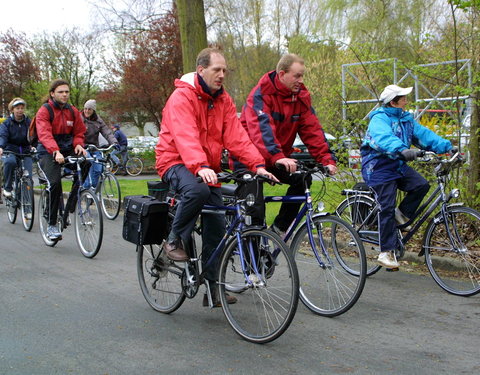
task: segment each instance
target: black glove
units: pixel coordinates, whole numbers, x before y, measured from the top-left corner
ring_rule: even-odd
[[[458,152],[458,148],[455,146],[454,146],[450,149],[449,153],[452,155],[456,154]]]
[[[418,154],[418,150],[412,149],[406,149],[402,151],[401,152],[401,156],[403,160],[407,161],[411,161],[415,160]]]

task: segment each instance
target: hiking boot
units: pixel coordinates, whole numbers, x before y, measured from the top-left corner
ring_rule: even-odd
[[[62,233],[59,231],[57,226],[55,225],[49,225],[47,229],[47,237],[51,240],[61,239],[62,237]]]
[[[397,268],[400,266],[399,265],[398,261],[397,261],[393,251],[386,251],[380,253],[377,259],[378,264],[387,268]]]
[[[190,259],[189,258],[183,247],[183,246],[180,240],[177,240],[173,242],[165,242],[164,246],[163,247],[165,253],[167,257],[168,258],[173,261],[187,261]]]
[[[221,307],[221,303],[219,298],[217,298],[217,286],[213,286],[209,289],[211,290],[213,307]],[[228,294],[229,293],[225,293],[227,303],[229,304],[233,304],[237,302],[237,298]],[[205,307],[208,307],[209,305],[207,293],[205,293],[203,299],[203,303],[201,304]]]

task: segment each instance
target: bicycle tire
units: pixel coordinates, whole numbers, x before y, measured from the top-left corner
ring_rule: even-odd
[[[186,297],[183,291],[182,284],[182,279],[183,269],[167,258],[164,253],[161,245],[137,245],[137,274],[141,290],[144,297],[148,304],[156,311],[168,314],[177,310],[184,302]]]
[[[35,206],[34,197],[33,180],[30,178],[26,178],[20,181],[20,200],[21,214],[23,226],[26,231],[31,231],[34,221]]]
[[[95,194],[94,194],[89,190],[83,190],[80,194],[75,210],[74,221],[76,239],[80,250],[83,255],[88,258],[94,258],[98,253],[101,247],[103,236],[103,218],[99,201]]]
[[[289,326],[295,314],[298,304],[298,272],[294,261],[286,245],[279,236],[268,230],[249,229],[241,234],[242,247],[248,251],[244,257],[246,267],[242,268],[238,241],[232,241],[226,248],[220,261],[219,272],[219,295],[223,311],[227,320],[236,333],[246,340],[255,343],[267,343],[281,336]],[[226,300],[226,285],[249,285],[238,298],[236,304],[228,304]],[[258,274],[254,269],[252,259],[256,259],[258,264]],[[243,274],[242,269],[247,273]]]
[[[365,220],[368,216],[369,212],[377,205],[374,199],[365,195],[359,196],[348,198],[340,203],[336,210],[336,215],[351,225],[358,232],[364,248],[367,261],[367,269],[366,273],[367,277],[376,273],[383,267],[376,263],[380,250],[379,245],[373,244],[365,239],[359,227]],[[378,232],[377,215],[374,215],[375,220],[372,220],[364,225],[363,229]]]
[[[456,237],[456,243],[451,242],[446,229],[445,221],[440,212],[429,223],[425,232],[423,244],[425,252],[425,260],[431,276],[440,287],[451,294],[468,297],[480,293],[480,212],[466,206],[448,206],[447,211],[448,223],[452,236]]]
[[[309,221],[304,222],[296,233],[292,241],[291,248],[299,273],[300,281],[300,299],[309,310],[321,316],[333,317],[344,313],[354,306],[363,291],[366,277],[366,258],[362,243],[356,231],[346,222],[336,216],[324,215],[316,215],[311,220],[312,237],[318,258],[315,253],[309,234]]]
[[[107,219],[111,220],[115,220],[120,212],[121,204],[121,192],[119,183],[117,178],[111,173],[106,172],[104,178],[100,183],[99,192],[99,199],[102,207],[102,211]]]
[[[127,173],[131,176],[137,176],[142,172],[143,168],[143,163],[141,159],[137,157],[130,157],[127,161],[125,165],[125,169]]]
[[[11,197],[4,199],[6,200],[7,212],[7,216],[10,223],[15,224],[17,216],[17,203],[13,192],[12,190],[12,195]]]
[[[52,247],[56,245],[60,239],[56,239],[52,240],[47,236],[48,220],[48,216],[46,212],[47,202],[47,196],[48,192],[42,188],[39,201],[39,227],[41,236],[44,242],[47,246]],[[60,231],[62,228],[61,221],[57,220]]]

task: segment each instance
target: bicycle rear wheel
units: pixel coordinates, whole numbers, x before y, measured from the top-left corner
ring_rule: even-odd
[[[60,239],[55,239],[53,240],[49,238],[47,234],[48,222],[48,204],[47,200],[48,196],[48,192],[42,188],[39,201],[39,225],[40,233],[45,244],[51,247],[55,246]],[[57,221],[58,227],[60,231],[63,229],[61,224],[60,215]]]
[[[471,296],[480,292],[480,213],[472,208],[460,206],[452,206],[447,208],[447,223],[440,214],[430,221],[425,233],[424,242],[425,257],[427,266],[435,282],[446,291],[452,294],[462,296]],[[447,225],[451,234],[452,241],[447,233]]]
[[[143,163],[141,159],[137,157],[130,157],[127,161],[125,167],[126,170],[128,174],[132,176],[136,176],[140,174],[142,172],[143,168]]]
[[[363,290],[366,277],[366,256],[359,236],[349,224],[335,216],[314,216],[311,223],[312,236],[310,240],[307,221],[300,227],[292,241],[291,249],[299,271],[300,281],[300,298],[307,308],[318,315],[330,317],[342,314],[350,309],[357,301]],[[312,249],[314,245],[316,252]]]
[[[21,181],[21,190],[20,188],[21,193],[20,200],[22,220],[23,226],[26,231],[31,231],[34,221],[34,198],[33,181],[31,178],[27,178]]]
[[[100,191],[100,199],[102,210],[106,218],[110,220],[114,220],[118,215],[120,210],[121,204],[121,195],[120,186],[118,181],[116,177],[111,173],[106,172],[104,180],[101,182]]]
[[[229,323],[237,334],[248,341],[256,343],[264,343],[274,340],[284,333],[290,324],[295,314],[298,303],[298,273],[294,262],[284,242],[274,232],[251,229],[241,233],[241,242],[245,255],[241,254],[237,240],[231,241],[222,256],[219,268],[219,295],[223,311]],[[243,290],[239,296],[236,304],[227,304],[225,292],[227,285]],[[255,272],[253,259],[255,259],[258,272]],[[242,268],[242,257],[245,262]]]
[[[375,208],[376,204],[374,199],[368,196],[357,196],[355,197],[347,198],[337,207],[336,212],[337,215],[351,225],[358,232],[364,248],[367,262],[367,276],[371,276],[380,270],[381,266],[377,264],[377,259],[380,252],[380,247],[378,244],[378,228],[377,215],[373,215],[369,217],[369,213]],[[368,238],[367,231],[373,233],[369,236],[373,236],[370,241]]]
[[[172,313],[181,306],[185,299],[182,286],[182,279],[183,269],[174,262],[168,259],[163,251],[162,245],[137,245],[137,273],[140,286],[143,295],[149,305],[155,310],[164,313]]]
[[[80,193],[79,200],[77,203],[74,217],[75,225],[75,232],[77,243],[83,255],[88,258],[94,258],[98,253],[102,244],[103,232],[103,217],[101,211],[100,205],[96,196],[89,190],[85,190]]]

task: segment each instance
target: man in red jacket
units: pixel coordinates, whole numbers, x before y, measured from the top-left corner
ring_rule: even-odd
[[[330,150],[323,130],[312,106],[310,94],[303,82],[305,70],[304,60],[295,54],[287,54],[280,59],[275,70],[265,74],[251,91],[243,108],[241,116],[241,121],[249,136],[266,161],[267,169],[271,172],[282,182],[290,185],[285,195],[304,195],[304,187],[302,181],[298,175],[293,174],[296,170],[296,160],[289,157],[293,151],[292,144],[298,134],[315,160],[328,168],[330,174],[335,174],[337,170],[335,157]],[[301,205],[288,203],[281,206],[279,214],[275,219],[273,229],[280,234],[286,231],[294,219]],[[263,225],[265,210],[264,203],[260,203],[252,209],[250,213],[254,224]],[[256,186],[252,185],[247,188],[257,190]],[[241,168],[241,164],[236,162],[236,168]],[[260,190],[257,194],[261,196]]]
[[[48,206],[48,221],[47,236],[51,239],[62,239],[62,234],[56,225],[58,209],[62,191],[61,186],[61,166],[65,161],[65,156],[78,155],[86,155],[84,148],[84,136],[86,129],[78,110],[68,103],[70,92],[69,82],[59,79],[52,82],[49,91],[49,100],[41,106],[36,115],[36,129],[39,142],[37,148],[40,159],[40,167],[47,180],[47,189],[49,193]],[[67,210],[73,203],[68,202]]]
[[[206,48],[199,53],[196,63],[196,72],[187,74],[175,81],[176,88],[168,100],[163,110],[162,125],[156,150],[156,168],[163,181],[167,182],[180,196],[180,202],[172,225],[172,229],[164,246],[166,256],[175,261],[184,261],[189,259],[184,247],[191,237],[195,222],[204,204],[222,205],[221,193],[216,174],[220,171],[223,147],[228,150],[247,166],[253,172],[275,178],[265,168],[264,159],[251,142],[236,115],[236,108],[232,99],[222,87],[227,67],[223,54],[218,49]],[[203,227],[202,234],[203,260],[207,260],[223,236],[225,224],[223,215],[214,214],[204,214],[202,220]],[[217,277],[217,267],[213,264],[206,272],[206,279],[210,281],[214,306],[218,303],[213,286]],[[229,295],[229,304],[236,301]],[[201,177],[203,184],[197,181],[197,176]],[[204,306],[209,305],[205,295]]]

